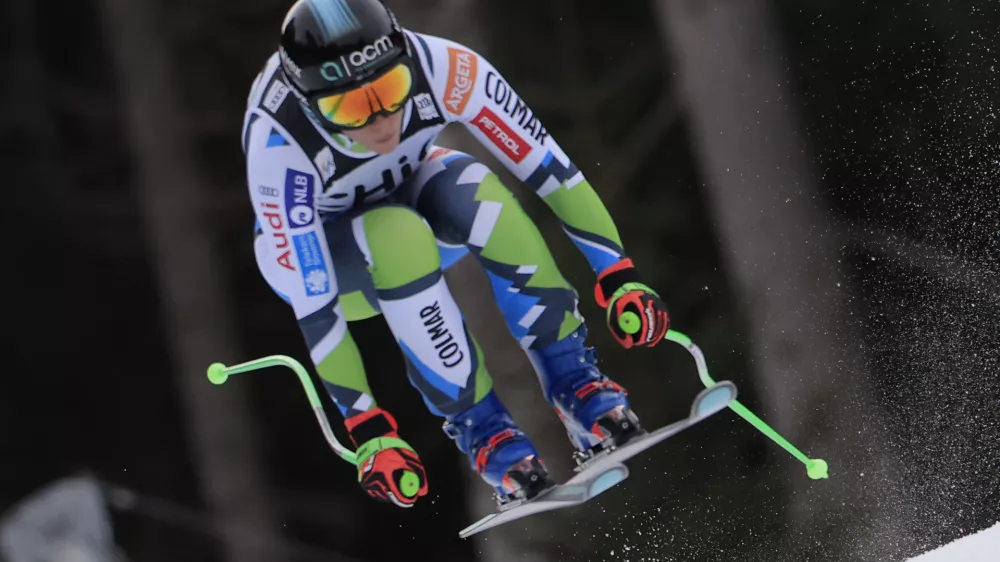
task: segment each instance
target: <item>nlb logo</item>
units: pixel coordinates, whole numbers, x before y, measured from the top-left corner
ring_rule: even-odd
[[[290,225],[294,228],[302,228],[312,224],[314,217],[314,207],[315,183],[312,175],[289,168],[286,172],[285,193],[285,206]]]
[[[496,115],[490,109],[483,107],[474,120],[476,127],[484,134],[509,158],[514,162],[520,164],[531,151],[531,147]]]
[[[383,55],[392,50],[393,46],[392,40],[387,36],[383,35],[372,44],[364,47],[345,56],[341,56],[339,62],[329,61],[322,65],[320,71],[323,77],[330,82],[335,82],[353,75],[352,71],[365,66],[369,63],[378,59]]]
[[[449,47],[448,49],[450,66],[447,84],[447,90],[444,103],[450,112],[456,115],[461,115],[469,102],[475,84],[478,66],[478,57],[467,51]]]

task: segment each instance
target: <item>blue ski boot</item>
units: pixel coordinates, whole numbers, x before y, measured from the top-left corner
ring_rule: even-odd
[[[553,407],[567,430],[570,440],[578,450],[573,456],[581,467],[601,452],[623,445],[635,437],[646,434],[626,397],[627,391],[605,375],[596,367],[597,359],[595,349],[585,346],[588,328],[584,325],[563,339],[543,349],[528,352],[538,374],[545,398]]]
[[[455,441],[458,448],[468,456],[470,465],[483,479],[495,489],[494,496],[499,509],[513,501],[532,499],[545,490],[555,485],[535,448],[524,433],[515,425],[509,412],[492,389],[484,398],[467,410],[456,415],[447,417],[443,429],[448,436]]]

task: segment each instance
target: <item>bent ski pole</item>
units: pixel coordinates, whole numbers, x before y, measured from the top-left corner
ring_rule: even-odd
[[[728,406],[735,412],[805,465],[809,477],[815,480],[828,478],[828,463],[822,459],[811,459],[738,401],[735,400]],[[674,330],[668,330],[664,339],[680,344],[694,357],[701,382],[707,387],[716,384],[709,374],[704,355],[688,336]],[[628,333],[636,333],[641,322],[634,312],[628,311],[621,315],[619,322],[619,326]]]
[[[333,432],[314,385],[303,365],[291,357],[280,355],[275,355],[227,367],[221,363],[213,363],[207,370],[208,379],[215,385],[223,385],[231,375],[262,369],[274,366],[285,366],[294,371],[297,375],[312,407],[318,423],[326,440],[335,453],[344,460],[352,464],[357,465],[356,453],[342,445],[336,437]]]
[[[306,394],[326,441],[337,455],[345,461],[357,466],[359,454],[363,460],[372,456],[377,450],[362,444],[360,451],[352,451],[340,443],[333,432],[315,387],[305,367],[292,357],[281,355],[273,355],[228,367],[221,363],[214,363],[207,369],[207,377],[213,384],[220,385],[225,383],[231,375],[257,370],[273,366],[286,366],[295,372]],[[420,487],[420,477],[411,470],[404,470],[399,476],[400,490],[409,497],[416,496]]]

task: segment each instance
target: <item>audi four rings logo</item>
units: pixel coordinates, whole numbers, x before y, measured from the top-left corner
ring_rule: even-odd
[[[359,68],[379,58],[393,48],[393,43],[388,36],[383,35],[372,44],[345,56],[341,56],[339,62],[329,61],[321,65],[321,74],[327,81],[334,82],[353,75],[351,70]]]

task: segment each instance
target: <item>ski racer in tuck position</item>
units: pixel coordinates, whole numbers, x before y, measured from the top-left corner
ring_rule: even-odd
[[[344,418],[352,443],[359,448],[359,482],[370,496],[408,508],[428,492],[427,477],[418,455],[400,436],[396,420],[374,399],[348,322],[383,314],[404,356],[408,379],[482,480],[494,488],[498,502],[532,498],[555,484],[529,438],[521,431],[493,389],[481,349],[468,330],[442,272],[470,252],[485,270],[507,325],[535,367],[544,396],[567,429],[573,445],[583,454],[645,434],[622,388],[597,369],[594,349],[585,345],[588,330],[578,310],[578,292],[562,275],[538,229],[494,172],[472,156],[433,144],[441,131],[451,123],[462,123],[507,169],[545,201],[596,274],[595,299],[607,312],[607,325],[623,347],[656,345],[670,327],[666,307],[657,294],[643,283],[623,248],[617,228],[597,193],[507,81],[486,58],[457,42],[404,29],[379,0],[298,0],[283,21],[279,50],[271,56],[251,87],[243,130],[249,192],[257,220],[253,247],[262,277],[292,308],[318,374]],[[618,320],[627,310],[641,322],[631,335],[620,328]],[[408,471],[417,474],[419,482],[400,483]]]

